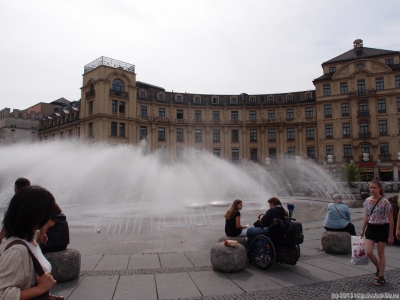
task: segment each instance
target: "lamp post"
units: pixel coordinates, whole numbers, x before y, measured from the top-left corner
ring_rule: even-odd
[[[366,182],[368,183],[367,172],[367,163],[369,160],[369,154],[365,152],[364,154],[363,152],[363,161],[366,162],[365,175]]]
[[[379,158],[377,161],[378,177],[377,175],[379,181],[380,179],[381,181],[380,174],[380,169],[381,161]]]
[[[332,173],[331,166],[331,165],[333,162],[333,155],[329,155],[331,154],[327,155],[327,161],[329,164],[329,173]]]

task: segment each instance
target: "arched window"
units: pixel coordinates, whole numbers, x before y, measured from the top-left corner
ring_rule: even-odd
[[[112,84],[112,90],[113,90],[117,93],[123,93],[124,91],[124,83],[119,79],[115,79]]]

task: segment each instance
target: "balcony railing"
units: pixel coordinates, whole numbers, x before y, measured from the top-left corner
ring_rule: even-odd
[[[333,135],[326,135],[326,139],[333,139]]]
[[[367,93],[368,92],[364,89],[360,89],[359,91],[358,89],[357,95],[360,96],[365,96]]]
[[[386,113],[386,109],[377,110],[379,111],[377,112],[381,114],[382,113]]]
[[[128,98],[129,97],[129,93],[128,92],[124,92],[111,89],[110,90],[110,96],[116,96],[124,98]]]
[[[287,141],[294,141],[296,139],[292,138],[287,138]]]
[[[363,155],[359,155],[359,160],[360,162],[364,162],[363,157]],[[368,162],[373,162],[373,155],[369,155],[369,159]]]
[[[360,117],[370,116],[369,110],[368,109],[366,110],[361,110],[357,111],[357,116]]]
[[[199,124],[203,123],[203,120],[201,119],[194,119],[194,123]]]
[[[389,135],[387,131],[380,131],[379,134],[381,136],[388,136]]]
[[[381,161],[391,161],[391,154],[379,154],[378,157]]]
[[[359,132],[358,134],[360,139],[361,138],[365,138],[363,139],[367,138],[371,138],[371,132]]]
[[[325,118],[332,118],[332,114],[325,114]]]
[[[87,92],[86,93],[86,98],[89,98],[95,96],[95,90],[94,89]]]
[[[354,159],[352,158],[355,156],[351,155],[345,155],[347,156],[342,156],[342,161],[347,162],[349,162]]]
[[[350,138],[351,137],[350,134],[343,134],[343,138]]]
[[[312,137],[306,137],[306,140],[314,140],[314,139],[313,135]]]
[[[231,159],[232,163],[239,164],[240,162],[240,158],[233,158]]]
[[[348,113],[342,113],[342,117],[349,117],[350,114]]]
[[[251,142],[257,142],[257,138],[252,137],[254,138],[252,138],[251,136],[250,141]]]

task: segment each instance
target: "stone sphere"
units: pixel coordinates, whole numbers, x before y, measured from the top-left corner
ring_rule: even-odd
[[[247,259],[247,255],[245,247],[239,244],[235,247],[225,246],[224,242],[219,242],[212,247],[210,257],[212,266],[216,270],[223,272],[236,272],[241,270],[245,267]]]
[[[247,244],[247,240],[246,237],[232,237],[224,236],[220,238],[219,238],[218,242],[225,242],[225,240],[235,240],[239,242],[240,244],[246,248]]]
[[[323,234],[321,241],[322,247],[327,253],[336,254],[347,254],[351,253],[351,237],[350,233],[346,232],[326,231]]]
[[[50,263],[52,267],[52,275],[57,282],[63,282],[75,279],[79,276],[81,265],[81,255],[79,251],[74,249],[67,249],[62,251],[56,252],[50,252],[43,254]]]

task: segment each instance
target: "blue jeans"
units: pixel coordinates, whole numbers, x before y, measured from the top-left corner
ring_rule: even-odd
[[[247,229],[247,247],[249,247],[251,243],[254,238],[260,235],[265,235],[269,232],[269,228],[267,227],[266,227],[263,229],[259,227],[252,227]]]

